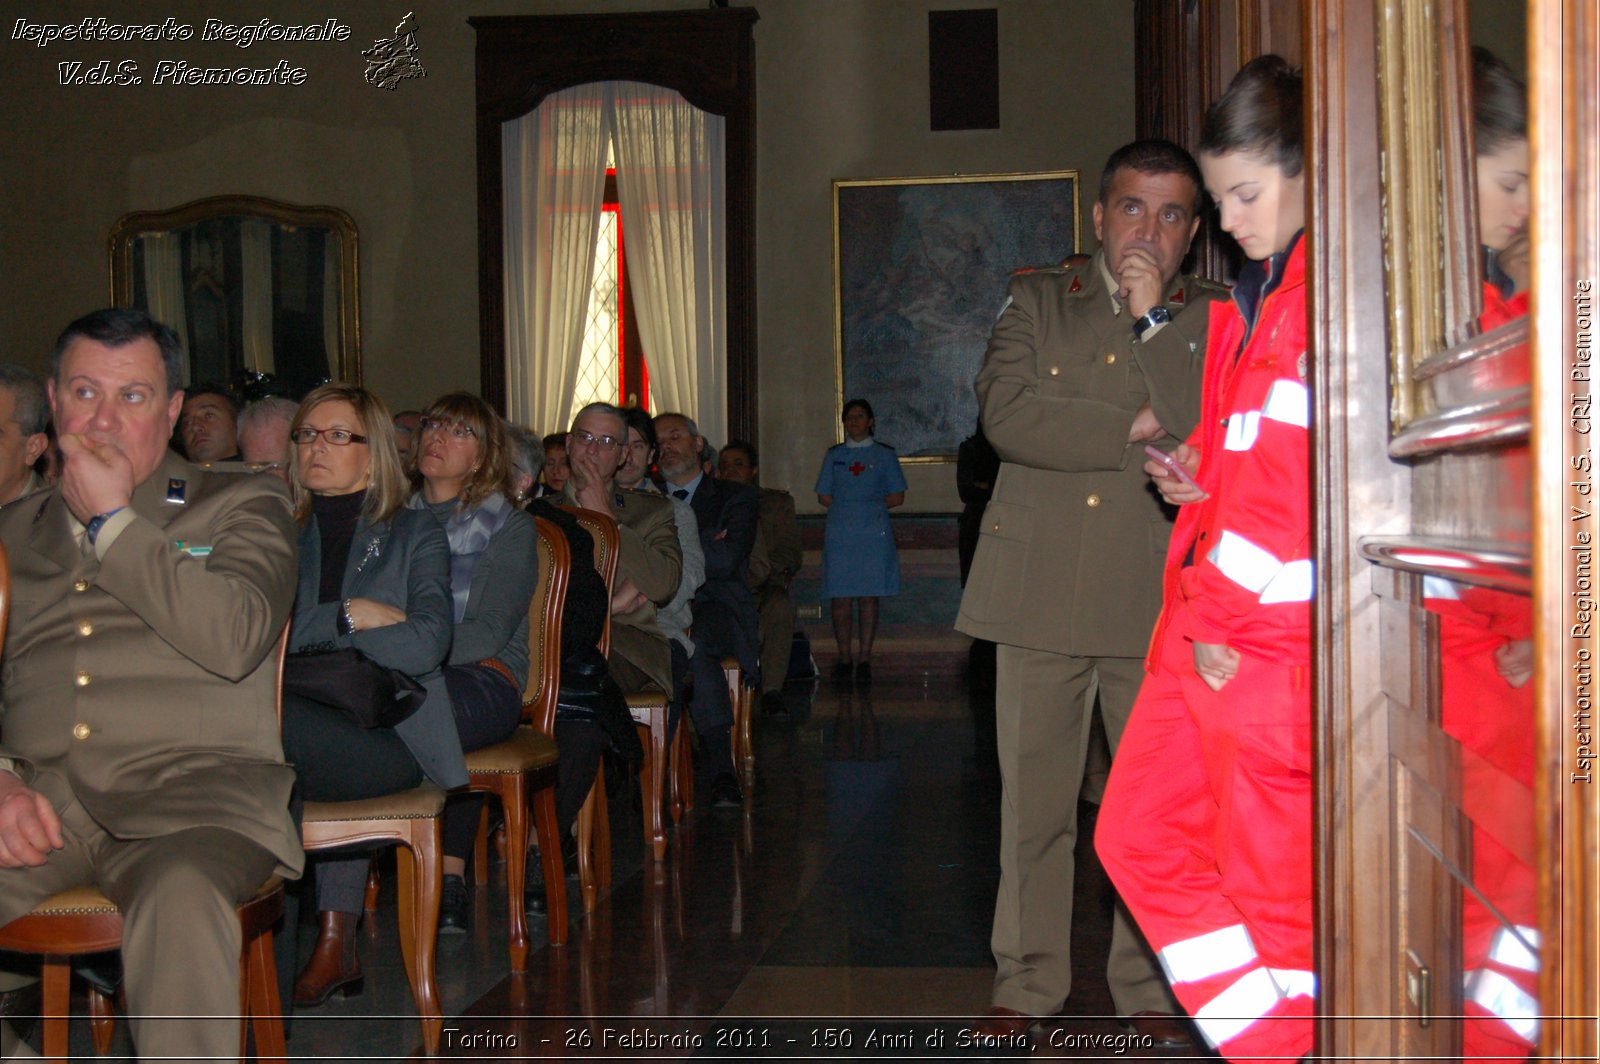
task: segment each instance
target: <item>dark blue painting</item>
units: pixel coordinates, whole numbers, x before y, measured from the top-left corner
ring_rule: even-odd
[[[840,398],[865,397],[875,408],[877,438],[895,447],[903,458],[949,459],[976,424],[977,406],[972,384],[983,359],[990,331],[1005,298],[1007,279],[1018,269],[1059,264],[1079,249],[1077,171],[1052,173],[834,182],[837,352]]]

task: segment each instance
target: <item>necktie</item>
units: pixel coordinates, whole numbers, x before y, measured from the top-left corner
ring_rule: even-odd
[[[686,501],[689,497],[689,492],[685,489],[678,488],[672,492],[673,497],[677,499]]]

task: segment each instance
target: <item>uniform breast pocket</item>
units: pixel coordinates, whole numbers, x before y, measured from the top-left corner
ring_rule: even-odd
[[[1058,351],[1054,352],[1048,350],[1040,352],[1037,367],[1038,390],[1042,396],[1071,396],[1084,394],[1089,388],[1093,375],[1093,366],[1084,361],[1081,355]]]
[[[1025,588],[1036,512],[1033,508],[996,500],[989,503],[985,510],[979,542],[963,599],[963,612],[980,621],[1005,621],[1015,616]]]

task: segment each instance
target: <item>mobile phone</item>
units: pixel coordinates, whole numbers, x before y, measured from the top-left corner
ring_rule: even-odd
[[[1202,490],[1194,479],[1187,471],[1172,455],[1151,444],[1146,444],[1143,449],[1147,455],[1161,465],[1183,483],[1196,490]]]

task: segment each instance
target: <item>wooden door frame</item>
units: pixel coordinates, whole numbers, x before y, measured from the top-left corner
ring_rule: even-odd
[[[1600,223],[1600,101],[1594,59],[1600,43],[1600,1],[1532,0],[1529,6],[1530,94],[1530,138],[1534,205],[1533,308],[1534,468],[1548,474],[1536,477],[1534,561],[1537,704],[1543,707],[1536,755],[1543,772],[1535,796],[1537,821],[1553,828],[1539,838],[1542,950],[1540,1001],[1548,1019],[1542,1024],[1540,1052],[1550,1059],[1594,1060],[1598,1051],[1595,1017],[1600,1016],[1600,842],[1600,785],[1593,765],[1586,780],[1577,780],[1579,736],[1578,697],[1594,697],[1594,682],[1583,683],[1573,668],[1581,643],[1572,636],[1578,534],[1600,540],[1593,504],[1587,507],[1588,518],[1574,519],[1574,479],[1600,480],[1596,474],[1548,475],[1569,468],[1573,455],[1595,455],[1594,433],[1578,431],[1573,398],[1591,396],[1590,382],[1571,380],[1577,343],[1578,283],[1587,281],[1591,300],[1600,299],[1600,251],[1595,234]]]

